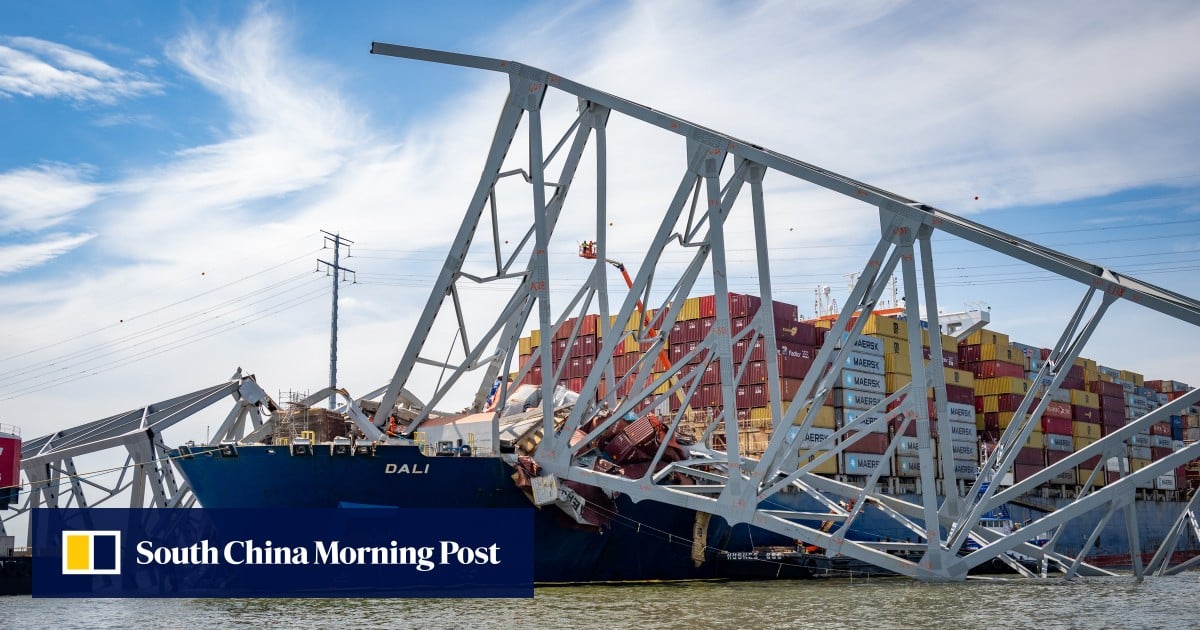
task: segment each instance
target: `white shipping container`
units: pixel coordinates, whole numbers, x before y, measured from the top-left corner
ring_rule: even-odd
[[[1176,490],[1176,480],[1175,475],[1172,473],[1159,476],[1155,482],[1156,488],[1160,490]]]
[[[977,441],[977,430],[973,422],[969,424],[964,423],[952,422],[950,425],[950,431],[952,438],[956,441],[968,441],[973,444]]]
[[[978,476],[979,468],[977,464],[973,462],[968,462],[957,460],[955,460],[954,466],[956,479],[973,479]]]
[[[1132,446],[1139,447],[1147,447],[1151,446],[1151,440],[1149,435],[1134,434],[1130,437],[1128,441]]]
[[[862,419],[862,423],[855,428],[860,431],[876,433],[887,433],[887,423],[883,421],[885,416],[884,412],[873,412]],[[839,426],[844,427],[857,420],[863,415],[863,411],[844,409],[838,411],[838,418]]]
[[[975,424],[975,409],[973,405],[969,405],[956,403],[948,403],[947,406],[950,419],[955,421],[964,422],[968,422],[973,425]]]
[[[952,441],[951,446],[954,460],[976,461],[979,460],[975,442],[967,443],[956,441]]]
[[[895,476],[902,477],[911,478],[920,476],[920,462],[918,457],[914,456],[897,456],[896,461]]]
[[[855,370],[869,373],[880,374],[884,374],[884,362],[882,356],[877,356],[853,351],[848,353],[845,359],[844,367]]]
[[[1182,450],[1185,446],[1185,442],[1178,440],[1173,440],[1172,443],[1172,447],[1174,451]]]
[[[845,452],[842,455],[842,473],[850,475],[872,475],[878,470],[882,476],[891,476],[891,462],[882,455]]]
[[[902,456],[917,456],[919,453],[920,442],[918,438],[904,436],[896,439],[898,439],[898,443],[896,449],[896,454]],[[932,452],[936,453],[936,442],[933,442],[935,450]]]
[[[1147,460],[1151,459],[1151,451],[1149,446],[1131,446],[1129,449],[1129,456],[1134,459],[1140,459]]]
[[[874,337],[865,335],[861,335],[851,346],[851,350],[878,356],[884,356],[883,343],[881,339]],[[845,344],[849,337],[849,332],[843,332],[841,336],[841,344]]]
[[[866,410],[882,402],[885,397],[883,393],[875,393],[844,389],[839,389],[835,395],[835,399],[843,409],[851,409]]]
[[[1070,468],[1062,471],[1048,481],[1049,483],[1064,484],[1072,485],[1077,484],[1077,476],[1075,468]]]
[[[851,370],[843,370],[841,380],[843,388],[876,393],[884,393],[886,390],[886,383],[882,375]]]
[[[1064,452],[1074,452],[1074,438],[1071,436],[1067,436],[1052,434],[1044,434],[1044,444],[1046,450],[1050,450]]]
[[[820,428],[811,428],[802,436],[800,436],[800,441],[799,448],[808,449],[814,448],[827,438],[835,433],[834,429]],[[793,427],[797,431],[800,427]]]
[[[1151,438],[1151,446],[1155,448],[1172,448],[1172,441],[1170,436],[1152,435]]]
[[[1126,457],[1111,457],[1106,460],[1105,467],[1106,471],[1111,472],[1118,472],[1118,473],[1130,471],[1128,460]]]

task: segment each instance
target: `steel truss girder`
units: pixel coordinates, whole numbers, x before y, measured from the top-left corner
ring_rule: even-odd
[[[941,367],[926,368],[919,325],[908,326],[912,393],[889,416],[916,423],[920,469],[917,503],[876,491],[874,474],[861,487],[811,473],[819,458],[840,457],[853,443],[844,430],[815,448],[802,448],[795,439],[813,426],[819,405],[838,380],[841,368],[897,264],[902,270],[908,322],[929,319],[931,356],[941,357],[931,235],[939,230],[1085,285],[1087,292],[1038,377],[1057,389],[1110,305],[1120,298],[1193,325],[1200,325],[1200,302],[853,179],[517,62],[374,42],[372,53],[501,72],[509,77],[509,89],[479,183],[409,345],[380,401],[387,408],[407,385],[430,331],[449,295],[466,359],[456,364],[437,363],[452,372],[449,383],[485,365],[472,409],[478,411],[494,378],[512,361],[518,335],[534,312],[544,341],[574,313],[586,313],[594,297],[599,305],[601,342],[595,366],[583,381],[581,400],[566,418],[554,418],[551,407],[555,363],[548,344],[543,342],[536,357],[548,377],[543,380],[543,442],[534,455],[547,473],[629,495],[635,501],[652,500],[720,515],[731,523],[749,523],[922,580],[962,580],[971,568],[1015,551],[1050,562],[1070,575],[1108,575],[1077,558],[1027,543],[1033,536],[1054,530],[1091,511],[1107,507],[1105,523],[1114,511],[1130,506],[1137,485],[1198,454],[1190,445],[1005,536],[978,526],[981,515],[1094,456],[1120,453],[1127,437],[1197,399],[1195,390],[1006,490],[983,482],[1012,469],[1018,449],[1040,420],[1050,398],[1029,392],[1000,442],[1007,447],[993,452],[968,492],[960,494],[950,439],[941,441],[939,470],[935,470],[930,416],[922,391],[932,387],[939,433],[952,436],[945,382]],[[697,447],[691,461],[674,463],[656,472],[665,447],[659,449],[644,477],[628,479],[581,468],[573,463],[591,441],[644,399],[656,405],[674,397],[682,403],[668,424],[669,436],[678,431],[699,380],[679,366],[701,356],[701,368],[717,360],[726,401],[746,364],[732,361],[732,343],[765,339],[769,386],[779,391],[763,178],[771,171],[820,186],[878,208],[881,235],[822,349],[787,409],[773,396],[774,432],[761,459],[743,457],[735,414],[727,404],[703,433],[706,439],[720,426],[726,434],[726,450]],[[683,137],[682,176],[611,327],[605,270],[607,165],[606,121],[614,113]],[[582,153],[592,136],[596,139],[596,260],[592,273],[565,309],[552,307],[547,252],[554,240],[556,222]],[[654,369],[666,335],[650,335],[641,324],[640,305],[652,306],[651,291],[663,250],[674,245],[695,250],[691,263],[658,304],[660,332],[673,326],[701,271],[711,271],[716,297],[716,324],[697,349],[667,369]],[[534,242],[523,277],[494,326],[483,335],[468,336],[458,303],[457,282],[488,280],[462,267],[489,206],[498,277],[505,276],[529,239]],[[884,546],[823,532],[788,519],[797,515],[759,508],[760,503],[785,489],[808,493],[831,510],[828,519],[851,524],[867,509],[876,509],[920,536],[924,555],[917,563],[888,553]],[[727,300],[725,230],[730,211],[746,183],[750,188],[761,308],[746,331],[733,334]],[[532,192],[532,224],[504,265],[499,250],[496,182],[519,171]],[[549,87],[577,97],[580,114],[547,157],[543,157],[542,107]],[[648,346],[642,359],[623,375],[614,371],[614,351],[631,334]],[[528,125],[529,169],[501,170],[523,119]],[[569,136],[574,139],[557,180],[548,184],[545,171]],[[621,400],[612,395],[618,382],[633,382],[631,395]],[[667,485],[669,473],[689,476],[695,485]],[[980,549],[964,554],[961,548],[970,536],[983,543]],[[577,429],[593,421],[586,439],[570,444]],[[834,497],[856,499],[853,509],[840,508]],[[1196,521],[1189,507],[1175,529]],[[639,318],[636,332],[620,330],[633,316]],[[436,390],[430,406],[448,392],[449,384]],[[1129,535],[1135,538],[1137,524],[1129,519]],[[1160,560],[1151,562],[1146,570],[1160,570]]]
[[[96,507],[129,491],[129,507],[172,507],[192,505],[195,501],[188,484],[177,481],[176,463],[168,457],[169,448],[163,438],[164,432],[184,420],[228,398],[234,399],[234,406],[212,439],[213,445],[225,440],[239,440],[245,435],[246,419],[251,418],[255,426],[261,424],[261,411],[273,411],[274,403],[251,375],[242,375],[240,368],[230,381],[99,420],[60,430],[22,443],[22,468],[29,491],[21,507],[2,520],[9,521],[40,507]],[[75,461],[77,457],[102,453],[108,451],[126,453],[124,466],[104,471],[79,471]],[[94,482],[90,476],[118,471],[119,475],[111,487]],[[84,485],[92,487],[98,498],[90,499],[84,492]]]

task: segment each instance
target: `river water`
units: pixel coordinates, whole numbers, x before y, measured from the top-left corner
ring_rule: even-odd
[[[122,628],[126,629],[264,627],[344,628],[542,628],[558,630],[639,628],[931,628],[1200,628],[1200,571],[1167,577],[1150,577],[1140,584],[1130,577],[1038,581],[1014,579],[928,585],[904,578],[561,587],[537,588],[533,600],[367,599],[132,599],[86,600],[0,597],[0,628]]]

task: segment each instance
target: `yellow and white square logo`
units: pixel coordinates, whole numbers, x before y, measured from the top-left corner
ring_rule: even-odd
[[[120,564],[121,532],[117,530],[98,531],[82,530],[63,530],[62,535],[62,574],[67,575],[113,575],[120,574]]]

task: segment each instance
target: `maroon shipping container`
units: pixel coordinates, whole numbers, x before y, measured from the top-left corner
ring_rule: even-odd
[[[1016,463],[1019,464],[1030,465],[1040,467],[1044,466],[1044,460],[1043,449],[1027,447],[1022,447],[1017,456]]]
[[[849,448],[854,452],[873,454],[884,454],[890,442],[888,436],[882,433],[867,433],[861,437]],[[846,435],[847,439],[854,436],[854,431]]]
[[[683,322],[685,330],[683,340],[684,341],[688,341],[697,342],[702,340],[703,336],[700,320],[691,320]]]
[[[900,418],[893,418],[889,423],[890,434],[897,435],[903,422]],[[918,420],[910,421],[908,427],[902,434],[907,437],[916,437]],[[938,438],[937,424],[931,418],[928,425],[930,428],[930,435],[935,438]]]
[[[816,355],[816,348],[809,346],[805,346],[783,342],[779,342],[777,351],[780,371],[780,375],[789,378],[803,378],[808,372],[812,366]]]
[[[1073,454],[1072,452],[1046,450],[1044,451],[1045,457],[1045,465],[1048,466],[1059,462]]]
[[[973,364],[981,361],[981,347],[977,344],[959,344],[957,351],[960,364]]]
[[[584,378],[573,377],[568,379],[567,388],[577,393],[581,392],[583,388]]]
[[[554,338],[555,340],[566,339],[570,337],[570,335],[574,328],[577,318],[569,318],[563,322],[563,324],[555,331]]]
[[[686,343],[672,343],[670,346],[669,355],[672,365],[680,363],[686,353]]]
[[[1106,396],[1111,397],[1122,398],[1124,393],[1121,385],[1115,383],[1103,381],[1093,381],[1090,385],[1090,391],[1102,397]]]
[[[745,368],[739,381],[739,385],[746,385],[764,383],[767,381],[767,365],[765,361],[751,361]]]
[[[1169,423],[1154,423],[1150,425],[1150,431],[1151,435],[1166,436],[1171,436],[1171,427]]]
[[[775,323],[776,325],[776,340],[782,342],[790,342],[805,346],[816,347],[816,327],[809,323],[792,320],[781,320],[777,319]]]
[[[948,384],[946,384],[947,398],[948,402],[957,404],[970,405],[974,404],[974,388],[970,387]]]
[[[1151,447],[1151,456],[1153,460],[1159,460],[1169,455],[1173,451],[1169,448]]]
[[[721,372],[719,362],[712,362],[707,365],[701,379],[701,383],[706,385],[717,384],[721,383]]]
[[[1100,413],[1098,409],[1080,406],[1078,405],[1072,405],[1072,418],[1077,421],[1083,422],[1098,423],[1100,422]]]
[[[1013,465],[1013,474],[1015,483],[1019,483],[1027,479],[1041,471],[1043,467],[1042,463],[1034,464],[1022,464],[1018,463]]]
[[[1043,433],[1071,436],[1073,433],[1073,425],[1072,420],[1068,419],[1043,417],[1041,421]]]
[[[751,349],[748,339],[744,338],[733,344],[732,352],[733,360],[738,363],[744,360],[748,352],[752,361],[760,361],[765,360],[765,349],[764,342],[761,338],[756,341]]]
[[[677,322],[672,328],[668,336],[668,342],[673,345],[679,344],[687,340],[685,335],[686,335],[687,322]]]
[[[733,317],[731,320],[731,335],[735,335],[743,330],[749,325],[753,318],[741,317]]]
[[[756,314],[758,309],[761,305],[761,298],[752,295],[735,293],[729,293],[728,298],[729,308],[731,317],[752,316]]]
[[[1100,420],[1103,425],[1107,427],[1118,428],[1126,424],[1126,417],[1124,409],[1119,412],[1111,412],[1101,409],[1100,412]]]
[[[1094,469],[1102,465],[1101,461],[1101,457],[1097,455],[1079,464],[1079,468],[1090,469]],[[1080,479],[1081,482],[1087,479]]]
[[[995,360],[988,360],[969,363],[964,363],[965,368],[971,370],[976,378],[993,378],[1004,377],[1025,378],[1024,370],[1022,366]]]
[[[959,363],[956,351],[947,350],[943,350],[943,365],[950,368],[959,369]]]
[[[755,384],[746,386],[739,386],[736,388],[737,408],[744,408],[763,407],[767,405],[767,388],[765,384]]]
[[[1123,415],[1125,411],[1124,402],[1124,397],[1100,396],[1100,408],[1102,412],[1113,415]]]

